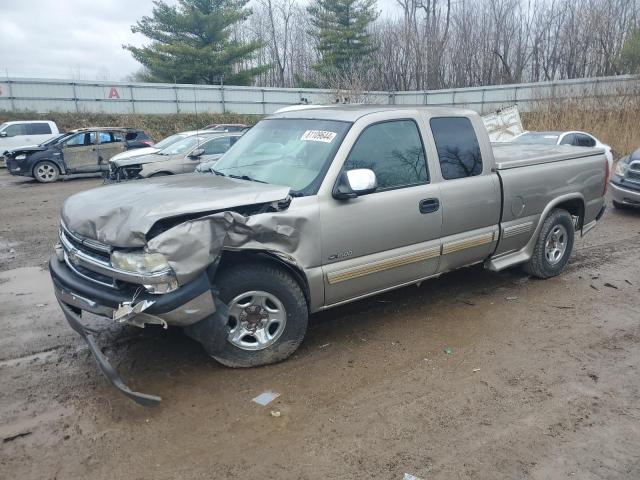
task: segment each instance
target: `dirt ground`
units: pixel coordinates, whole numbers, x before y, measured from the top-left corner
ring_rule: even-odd
[[[307,340],[292,359],[277,365],[241,371],[220,367],[180,331],[116,326],[100,321],[100,343],[133,389],[163,396],[163,403],[155,409],[140,408],[107,385],[84,344],[66,323],[54,299],[45,265],[56,236],[58,210],[67,195],[100,185],[99,179],[74,179],[47,186],[9,176],[0,170],[0,322],[0,478],[39,479],[226,479],[402,479],[405,472],[426,479],[639,479],[640,471],[640,213],[609,210],[597,228],[578,242],[570,265],[564,275],[545,281],[530,279],[518,269],[497,274],[474,267],[314,316]],[[265,408],[250,400],[267,389],[281,396]]]

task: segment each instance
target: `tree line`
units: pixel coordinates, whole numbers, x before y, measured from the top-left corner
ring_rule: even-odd
[[[395,0],[394,8],[382,16],[376,0],[315,0],[302,4],[294,0],[254,0],[249,9],[248,0],[180,0],[175,7],[156,0],[150,16],[143,17],[131,29],[150,39],[144,47],[124,46],[144,67],[134,76],[137,80],[184,83],[225,84],[285,87],[319,87],[368,90],[422,90],[529,82],[634,73],[640,73],[640,0]]]

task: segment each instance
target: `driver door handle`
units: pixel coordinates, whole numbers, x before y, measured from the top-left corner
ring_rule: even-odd
[[[426,199],[422,199],[419,203],[419,207],[420,213],[425,214],[434,212],[438,210],[440,205],[439,199],[435,198],[428,198]]]

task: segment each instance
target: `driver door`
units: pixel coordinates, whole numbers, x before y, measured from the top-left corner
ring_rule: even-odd
[[[63,143],[63,156],[66,167],[70,172],[74,173],[93,172],[99,170],[98,163],[97,137],[96,132],[81,132],[74,135]]]
[[[371,124],[361,132],[343,166],[343,171],[363,168],[372,170],[376,175],[378,189],[372,193],[345,200],[339,200],[332,197],[322,199],[328,203],[320,207],[323,253],[323,274],[325,285],[325,305],[331,305],[398,286],[414,282],[434,274],[438,269],[440,257],[440,237],[442,221],[439,186],[431,183],[423,143],[418,126],[419,121],[413,117]]]

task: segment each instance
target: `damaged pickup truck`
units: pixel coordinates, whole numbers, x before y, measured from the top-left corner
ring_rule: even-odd
[[[183,327],[214,359],[229,367],[253,367],[287,359],[304,340],[309,314],[399,287],[414,284],[457,268],[483,262],[493,272],[520,264],[535,277],[545,278],[560,274],[570,258],[576,233],[585,234],[604,213],[608,168],[603,149],[541,145],[491,145],[481,118],[472,111],[444,108],[381,106],[375,105],[301,109],[272,115],[247,132],[208,173],[180,175],[107,186],[73,195],[63,205],[59,243],[49,265],[58,300],[71,327],[86,340],[102,371],[115,387],[142,405],[157,404],[159,397],[130,390],[100,351],[91,330],[83,325],[82,312],[91,312],[114,321],[142,327],[148,323]]]

